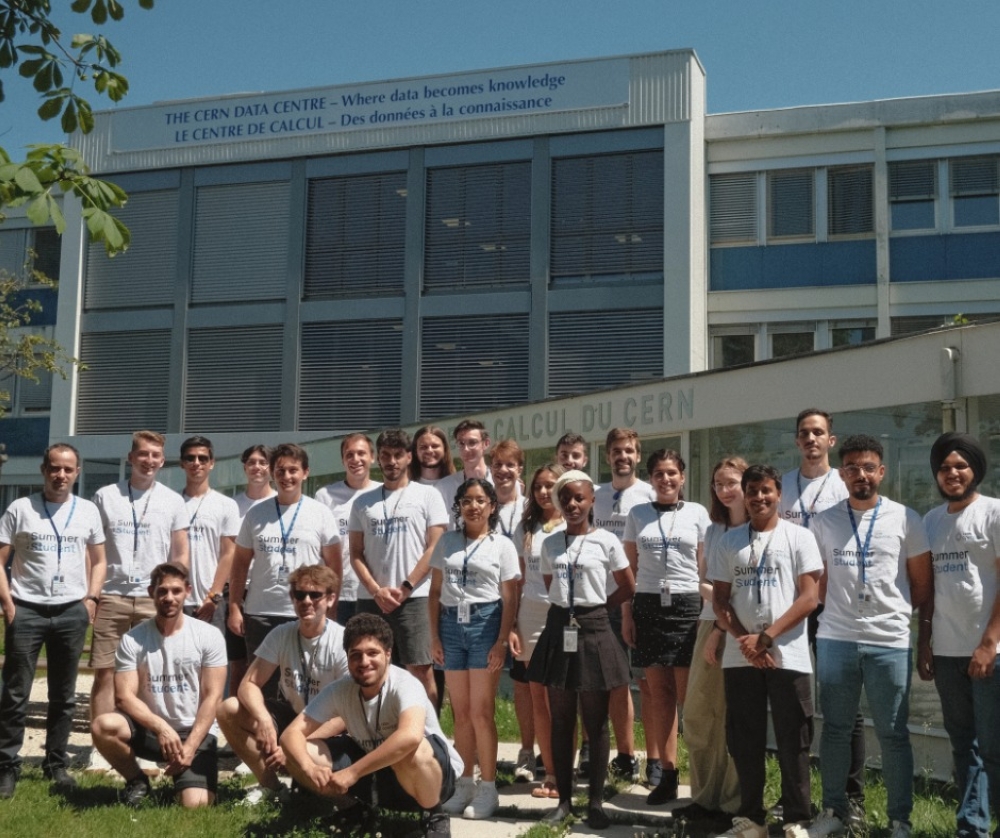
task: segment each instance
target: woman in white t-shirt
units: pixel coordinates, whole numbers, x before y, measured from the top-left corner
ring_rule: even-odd
[[[560,476],[555,485],[556,506],[566,520],[566,530],[547,538],[541,549],[540,568],[546,583],[551,603],[543,630],[529,663],[529,679],[546,685],[552,717],[552,754],[560,805],[544,819],[548,822],[560,822],[571,812],[577,705],[589,737],[591,760],[587,824],[594,829],[605,829],[611,824],[602,804],[609,756],[608,709],[611,690],[630,682],[627,659],[611,628],[607,611],[631,597],[634,590],[634,579],[620,542],[613,534],[593,527],[594,486],[590,476],[583,472],[571,469]],[[608,595],[608,576],[613,576],[618,588]]]
[[[498,503],[494,487],[485,479],[469,478],[456,491],[455,509],[461,520],[461,530],[447,531],[436,544],[431,560],[431,581],[428,605],[434,662],[443,667],[455,721],[455,746],[466,766],[454,794],[444,805],[444,812],[477,819],[490,817],[499,805],[495,782],[498,744],[495,720],[495,698],[517,607],[516,581],[521,576],[513,542],[498,532]],[[477,788],[472,774],[478,758],[482,778]]]
[[[517,622],[510,638],[512,652],[516,657],[510,673],[516,689],[522,685],[527,688],[528,702],[546,776],[540,786],[532,790],[532,797],[558,799],[551,750],[551,721],[545,685],[527,680],[527,667],[546,621],[549,604],[548,592],[540,568],[542,545],[549,536],[566,529],[563,516],[553,503],[553,489],[563,470],[559,465],[547,464],[537,469],[530,480],[528,497],[523,516],[515,531],[514,542],[519,555],[522,578],[519,584],[520,594]]]
[[[636,592],[631,609],[623,608],[623,637],[633,649],[632,665],[644,668],[653,705],[646,734],[660,745],[662,772],[660,783],[650,792],[646,803],[656,806],[676,799],[678,790],[677,745],[679,704],[683,704],[702,605],[699,570],[702,565],[704,538],[710,522],[707,510],[699,504],[683,500],[685,464],[679,453],[670,449],[661,449],[652,453],[646,462],[650,482],[656,494],[656,501],[631,507],[625,523],[624,547],[636,580]]]

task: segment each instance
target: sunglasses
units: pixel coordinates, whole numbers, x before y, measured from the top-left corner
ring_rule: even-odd
[[[182,460],[187,463],[195,463],[206,464],[212,460],[209,455],[193,454],[183,456]]]
[[[307,598],[313,601],[317,601],[326,595],[326,592],[316,591],[305,591],[295,590],[291,592],[293,597],[298,601],[303,601]]]

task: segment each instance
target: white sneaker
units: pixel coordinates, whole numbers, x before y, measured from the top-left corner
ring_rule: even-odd
[[[140,758],[137,761],[140,768],[147,777],[154,778],[161,776],[162,771],[157,762]]]
[[[238,776],[251,776],[253,773],[252,769],[244,762],[241,761],[234,770],[234,774]]]
[[[723,833],[719,833],[718,838],[767,838],[768,834],[768,830],[766,824],[759,824],[745,817],[737,817],[733,819],[733,825],[730,829]]]
[[[472,800],[465,808],[462,816],[467,819],[486,819],[493,815],[499,807],[499,796],[494,782],[481,781]]]
[[[893,821],[892,824],[891,838],[910,838],[911,834],[911,825],[902,821]]]
[[[805,826],[797,823],[793,823],[784,826],[784,834],[785,838],[808,838],[808,832]]]
[[[93,747],[90,752],[87,764],[83,772],[90,774],[100,774],[110,772],[112,768],[111,764],[106,760],[96,747]]]
[[[272,803],[276,805],[287,805],[291,800],[291,793],[283,784],[280,789],[272,789],[257,785],[248,789],[246,796],[237,804],[246,807],[254,807],[264,803]]]
[[[477,787],[473,778],[463,777],[457,780],[454,794],[446,802],[442,804],[442,811],[450,815],[462,815],[467,807],[471,804],[477,792]]]
[[[519,750],[517,759],[514,770],[514,774],[515,780],[525,781],[529,782],[535,780],[536,760],[533,750],[523,748]]]
[[[827,836],[842,835],[845,830],[844,822],[836,815],[832,809],[825,809],[813,822],[811,826],[807,829],[807,834],[808,838],[823,838]]]

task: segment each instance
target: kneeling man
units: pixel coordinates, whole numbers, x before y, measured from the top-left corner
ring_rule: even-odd
[[[335,606],[338,579],[334,571],[325,565],[317,564],[297,568],[289,577],[290,595],[298,620],[273,628],[257,649],[255,658],[239,687],[237,696],[229,698],[218,707],[218,722],[233,750],[250,767],[260,784],[248,792],[243,804],[254,805],[265,800],[287,801],[287,794],[276,773],[285,766],[284,752],[278,743],[279,736],[322,688],[347,674],[347,658],[343,648],[343,628],[327,616],[327,611]],[[267,698],[262,690],[276,671],[280,674],[278,698]]]
[[[183,605],[192,591],[186,567],[166,562],[152,569],[148,591],[153,600],[156,616],[143,622],[124,635],[117,648],[114,678],[115,712],[101,714],[91,723],[94,746],[126,780],[125,803],[137,807],[150,793],[149,781],[137,763],[136,757],[166,762],[166,774],[173,777],[177,801],[187,809],[213,804],[218,779],[216,708],[222,697],[227,667],[226,650],[222,634],[213,626],[183,614]]]
[[[302,785],[317,794],[334,799],[340,807],[366,802],[386,809],[421,812],[422,835],[450,836],[450,822],[439,806],[453,794],[456,776],[462,774],[463,762],[444,737],[432,705],[420,681],[403,669],[390,665],[393,637],[389,624],[377,614],[357,614],[345,626],[343,646],[347,654],[349,675],[324,688],[289,726],[281,738],[289,772]]]

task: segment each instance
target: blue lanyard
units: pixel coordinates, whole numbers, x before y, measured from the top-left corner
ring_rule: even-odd
[[[657,523],[663,544],[663,557],[665,572],[668,567],[668,557],[670,542],[673,533],[676,516],[681,504],[679,502],[674,508],[670,523],[669,533],[665,534],[662,525],[662,517],[658,513]]]
[[[148,510],[152,494],[157,484],[155,482],[149,489],[146,496],[146,500],[141,517],[136,517],[135,504],[131,484],[129,481],[128,486],[128,491],[132,514],[134,530],[133,557],[133,567],[135,563],[135,558],[138,551],[139,535],[140,526],[145,520]]]
[[[299,690],[305,704],[309,703],[310,697],[312,674],[316,662],[316,658],[319,656],[324,638],[330,621],[325,620],[323,630],[316,642],[311,659],[307,669],[305,651],[303,646],[301,634],[297,631],[296,632],[302,677],[302,681]]]
[[[275,503],[282,542],[281,554],[282,566],[286,567],[286,555],[288,540],[294,528],[303,499],[301,496],[295,508],[291,523],[287,531],[284,527],[280,505],[276,496]]]
[[[754,568],[757,579],[756,591],[758,605],[762,605],[762,578],[766,565],[767,556],[771,541],[777,529],[777,525],[770,533],[759,561],[756,559],[755,550],[755,545],[756,541],[754,537],[755,532],[751,524],[748,524],[748,535],[750,550],[750,565]]]
[[[875,523],[882,500],[881,495],[877,502],[872,515],[863,548],[862,546],[856,520],[852,509],[850,505],[849,500],[845,501],[853,531],[854,536],[860,555],[858,559],[859,577],[860,583],[862,590],[866,585],[866,571],[865,562],[869,549]]]
[[[471,559],[475,554],[486,538],[481,538],[476,540],[475,545],[470,553],[468,546],[468,539],[466,539],[465,550],[462,573],[462,595],[464,599],[468,573],[468,567]],[[490,533],[487,537],[492,540],[494,534]]]
[[[390,536],[390,521],[394,518],[397,511],[402,500],[403,495],[410,484],[408,483],[401,489],[391,516],[389,514],[389,506],[387,500],[384,484],[381,488],[381,493],[383,505],[384,529],[384,537],[387,542]]]
[[[584,536],[577,551],[575,559],[570,566],[568,559],[570,558],[568,540],[569,534],[564,532],[565,551],[567,558],[567,563],[569,571],[568,586],[568,593],[569,611],[571,620],[575,619],[575,575],[586,541],[589,536],[589,532]]]
[[[810,520],[815,513],[816,505],[829,478],[833,471],[832,467],[827,473],[822,482],[814,497],[809,510],[807,512],[803,499],[801,476],[801,469],[796,473],[797,487],[799,496],[798,500],[802,517],[802,525],[808,529]]]
[[[57,540],[57,576],[60,572],[61,568],[61,549],[62,535],[57,528],[47,503],[43,495],[42,499],[45,512]],[[77,498],[74,494],[69,514],[64,525],[63,532],[69,529],[76,507]]]
[[[515,527],[514,518],[515,520],[517,509],[517,502],[516,500],[511,504],[512,508],[510,516],[509,525],[504,523],[502,514],[498,516],[502,531],[505,537],[512,539]]]

